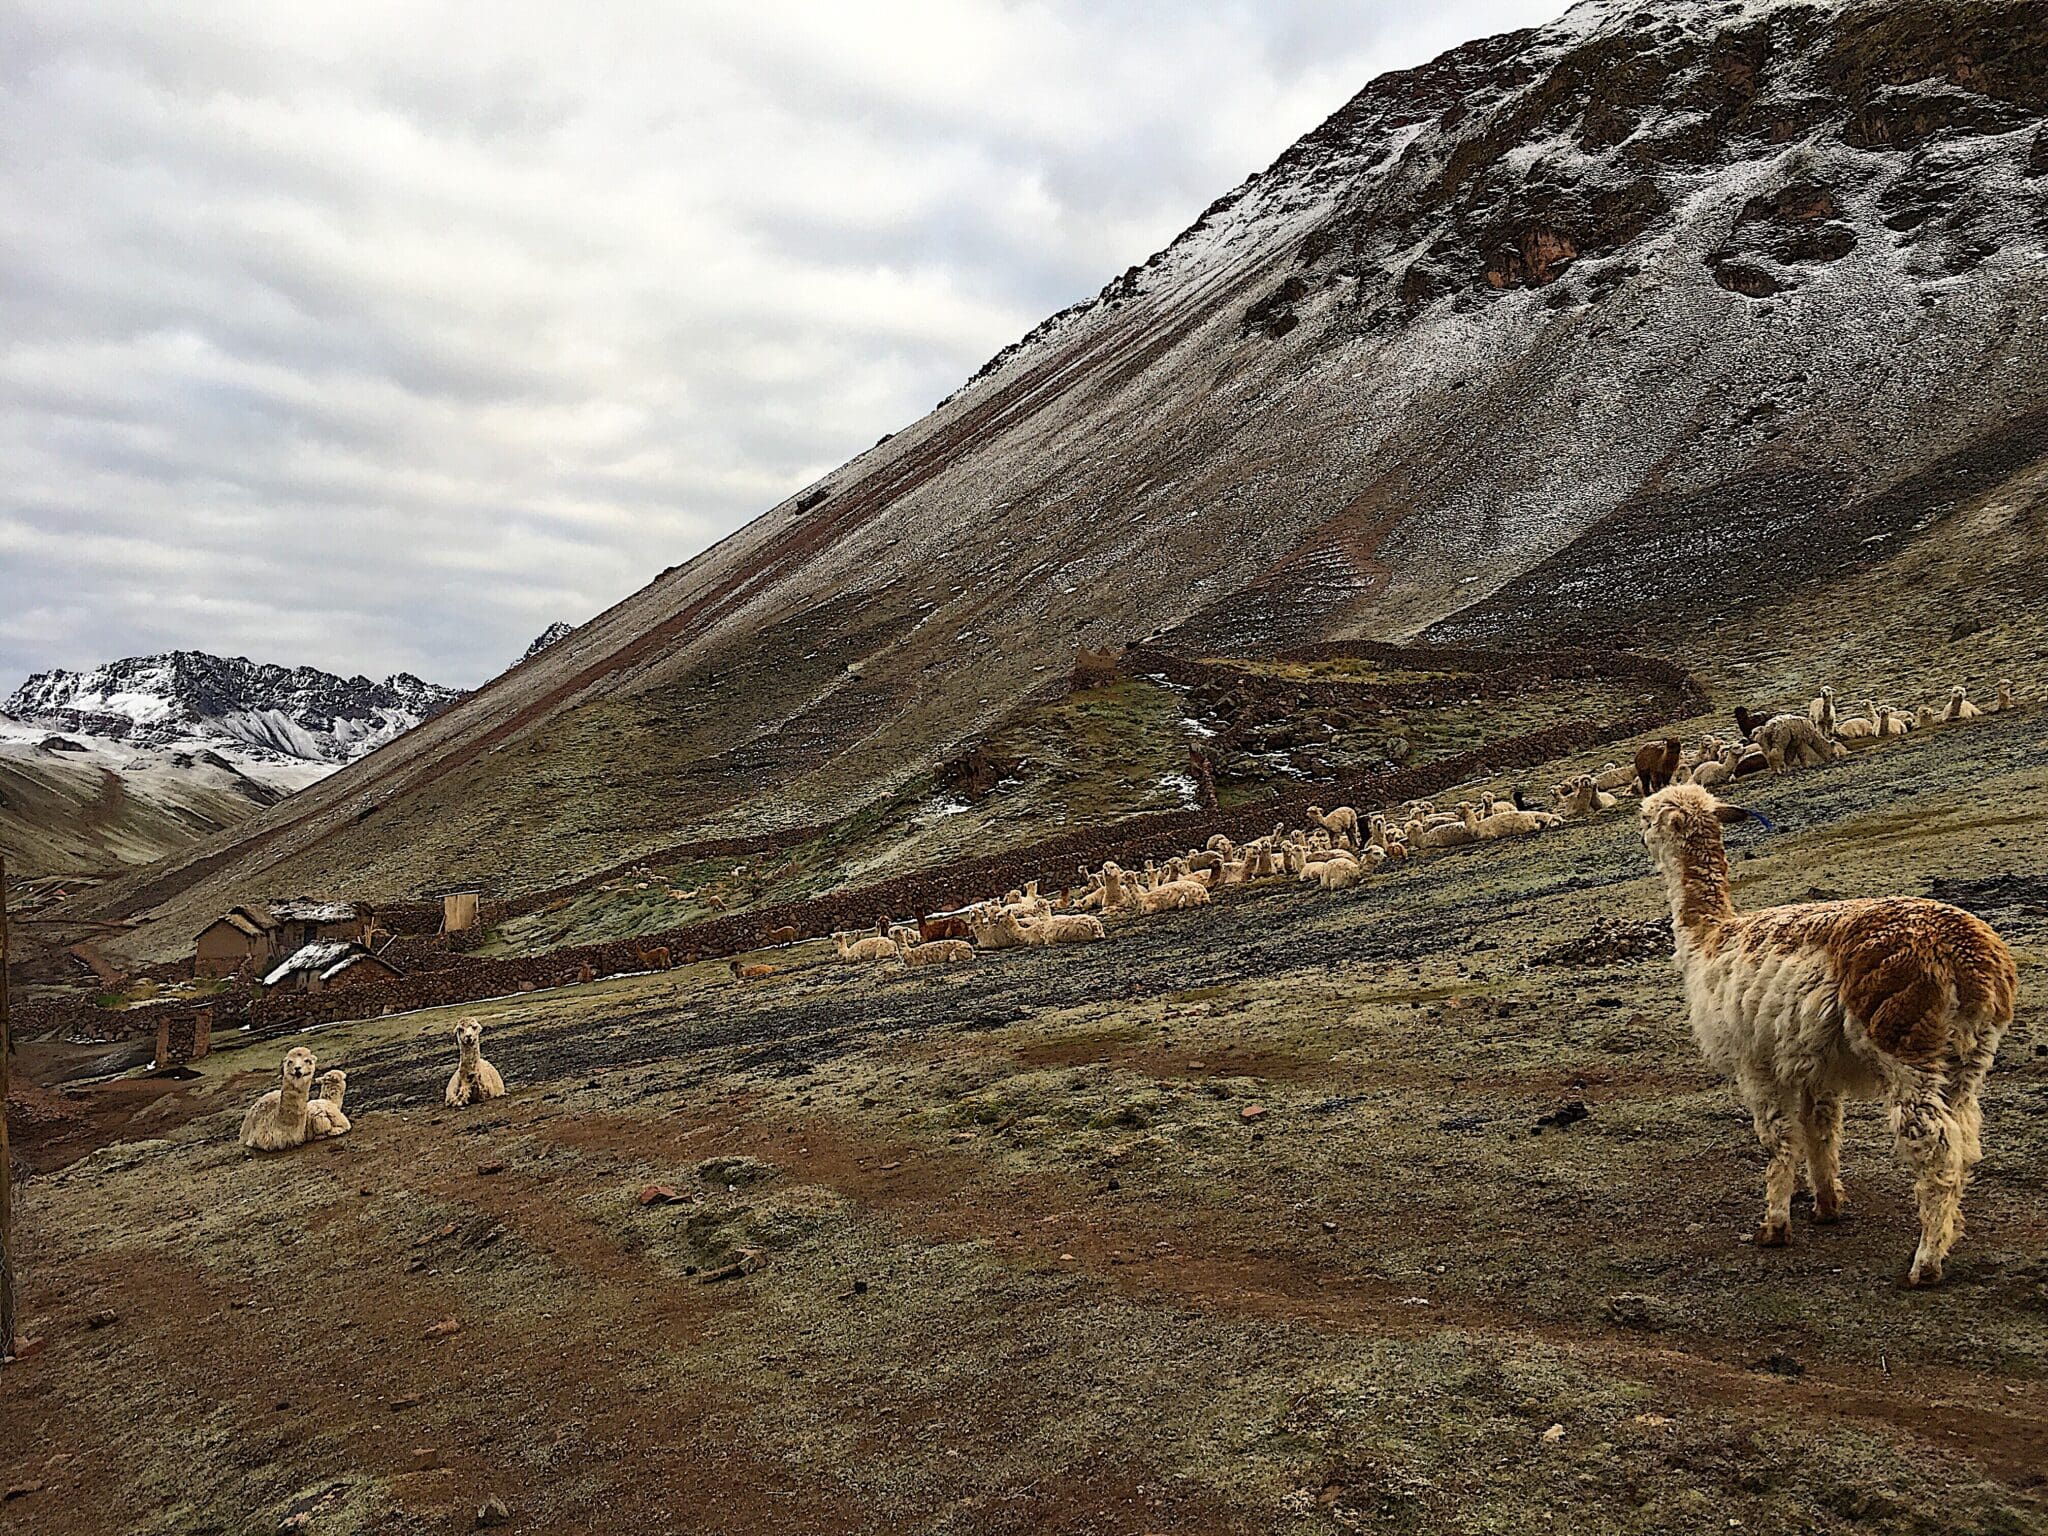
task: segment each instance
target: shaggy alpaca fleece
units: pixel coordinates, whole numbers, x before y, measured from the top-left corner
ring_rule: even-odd
[[[314,1053],[305,1047],[295,1047],[287,1052],[281,1065],[281,1086],[264,1093],[246,1112],[240,1131],[241,1144],[253,1150],[280,1151],[303,1144],[309,1137],[309,1091],[317,1068]]]
[[[507,1089],[497,1069],[481,1056],[480,1045],[483,1026],[480,1020],[466,1016],[454,1029],[459,1051],[458,1066],[446,1088],[445,1101],[449,1107],[463,1107],[472,1102],[503,1096]]]
[[[308,1103],[308,1140],[328,1138],[347,1134],[353,1126],[342,1110],[346,1089],[346,1073],[340,1069],[331,1069],[318,1077],[319,1096]]]
[[[1748,815],[1694,785],[1658,791],[1641,808],[1642,839],[1664,878],[1673,917],[1675,953],[1696,1038],[1705,1058],[1737,1083],[1769,1159],[1760,1244],[1773,1247],[1789,1240],[1792,1191],[1804,1166],[1819,1221],[1835,1220],[1843,1201],[1838,1158],[1843,1101],[1850,1096],[1886,1099],[1898,1151],[1915,1173],[1921,1236],[1907,1275],[1911,1285],[1936,1283],[1962,1227],[1960,1204],[1970,1172],[1981,1157],[1979,1092],[2013,1013],[2017,978],[2012,954],[1987,923],[1946,903],[1901,897],[1807,903],[1740,914],[1732,900],[1721,828]]]

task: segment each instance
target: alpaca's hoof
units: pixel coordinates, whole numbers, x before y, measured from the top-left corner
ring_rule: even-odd
[[[1840,1221],[1844,1214],[1844,1196],[1839,1190],[1830,1194],[1816,1195],[1812,1220],[1819,1224],[1834,1224]]]
[[[1789,1245],[1791,1234],[1790,1221],[1780,1222],[1766,1219],[1759,1225],[1755,1237],[1755,1242],[1758,1247],[1782,1247]]]
[[[1940,1285],[1943,1281],[1943,1266],[1939,1260],[1920,1260],[1916,1258],[1909,1269],[1905,1281],[1907,1288],[1924,1289]]]

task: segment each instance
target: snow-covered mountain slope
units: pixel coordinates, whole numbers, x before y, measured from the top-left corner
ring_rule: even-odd
[[[254,763],[292,761],[338,766],[362,757],[445,708],[462,695],[401,672],[377,683],[362,677],[345,679],[311,667],[289,668],[189,651],[120,660],[83,672],[57,670],[33,675],[5,702],[5,712],[22,723],[143,747],[236,747]]]
[[[1065,673],[1077,649],[1169,632],[1182,648],[1233,653],[1312,640],[1442,633],[1656,637],[1812,592],[1917,543],[2048,453],[2048,37],[2038,0],[1590,0],[1549,26],[1478,41],[1373,83],[1164,250],[1005,351],[942,406],[379,752],[161,872],[108,894],[107,909],[188,918],[245,888],[427,889],[454,874],[524,889],[690,838],[845,818],[952,759]]]
[[[203,837],[230,828],[333,771],[333,764],[254,758],[229,744],[218,750],[194,745],[151,746],[81,733],[64,734],[0,715],[0,842],[11,876],[25,878],[57,874],[101,874],[156,860]]]

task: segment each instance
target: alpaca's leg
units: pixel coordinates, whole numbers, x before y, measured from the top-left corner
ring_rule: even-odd
[[[1840,1095],[1816,1095],[1809,1092],[1801,1097],[1801,1129],[1805,1145],[1808,1184],[1814,1198],[1816,1222],[1829,1223],[1839,1218],[1844,1197],[1840,1176],[1839,1154],[1843,1115],[1843,1101]]]
[[[1922,1233],[1906,1281],[1913,1286],[1932,1285],[1942,1280],[1943,1262],[1961,1232],[1960,1201],[1966,1174],[1964,1130],[1935,1084],[1924,1080],[1891,1101],[1890,1116],[1899,1151],[1916,1175],[1915,1190]]]
[[[1790,1240],[1790,1207],[1805,1154],[1799,1124],[1791,1112],[1787,1094],[1780,1085],[1761,1076],[1745,1073],[1740,1088],[1753,1117],[1757,1135],[1769,1158],[1766,1173],[1766,1212],[1755,1237],[1759,1246],[1782,1246]]]

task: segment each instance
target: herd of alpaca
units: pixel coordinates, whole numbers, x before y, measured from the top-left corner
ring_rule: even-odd
[[[1862,745],[1983,714],[1958,684],[1941,709],[1906,714],[1871,700],[1868,716],[1843,715],[1826,687],[1803,715],[1736,712],[1737,738],[1706,737],[1693,755],[1676,736],[1643,745],[1630,768],[1613,763],[1555,785],[1556,812],[1483,796],[1446,812],[1417,800],[1395,816],[1309,806],[1309,828],[1280,828],[1242,845],[1219,833],[1200,847],[1132,872],[1109,860],[1052,899],[1033,882],[955,913],[832,935],[839,960],[852,966],[892,960],[905,970],[972,962],[978,951],[1102,941],[1107,914],[1143,915],[1206,905],[1217,886],[1286,880],[1345,890],[1377,867],[1429,851],[1525,835],[1614,809],[1631,789],[1641,795],[1640,836],[1667,888],[1678,971],[1701,1054],[1737,1085],[1768,1158],[1759,1246],[1789,1242],[1792,1196],[1804,1173],[1817,1223],[1837,1220],[1844,1206],[1839,1147],[1846,1099],[1882,1097],[1899,1153],[1913,1170],[1921,1234],[1905,1277],[1913,1287],[1937,1283],[1962,1228],[1961,1196],[1981,1153],[1980,1091],[2014,1012],[2017,976],[2012,954],[1989,925],[1952,905],[1911,897],[1821,901],[1740,913],[1733,902],[1722,828],[1751,814],[1716,798],[1711,790],[1745,775],[1823,765]],[[319,1075],[312,1051],[296,1046],[283,1059],[280,1082],[244,1115],[241,1142],[269,1152],[347,1133],[344,1072]],[[504,1079],[481,1054],[482,1023],[467,1017],[455,1028],[459,1062],[443,1097],[451,1108],[504,1095]],[[769,976],[776,968],[731,961],[737,981]],[[2000,682],[1993,712],[2014,708],[2011,682]]]
[[[1957,684],[1942,709],[1922,709],[1912,718],[1873,703],[1869,721],[1836,713],[1833,688],[1823,688],[1808,712],[1752,716],[1745,707],[1735,710],[1738,734],[1728,741],[1710,733],[1693,752],[1676,736],[1644,744],[1629,767],[1610,762],[1596,773],[1581,773],[1553,787],[1554,807],[1541,809],[1485,793],[1442,810],[1429,800],[1412,801],[1392,815],[1310,805],[1302,828],[1276,828],[1246,844],[1217,833],[1206,844],[1134,871],[1109,860],[1054,896],[1041,895],[1036,881],[953,913],[923,918],[913,925],[880,918],[872,931],[841,931],[831,935],[839,961],[856,966],[892,961],[905,970],[970,962],[978,951],[1091,942],[1107,937],[1101,919],[1114,914],[1143,915],[1204,905],[1216,887],[1279,880],[1307,882],[1329,892],[1358,886],[1380,867],[1423,853],[1529,835],[1614,809],[1625,795],[1649,796],[1673,783],[1715,787],[1750,774],[1819,766],[1849,755],[1852,748],[1932,724],[1970,720],[1982,713]],[[2014,707],[2012,683],[2001,680],[1992,712]],[[737,981],[772,972],[733,961]]]
[[[1926,728],[1968,721],[2017,707],[2011,679],[2001,679],[1993,703],[1982,709],[1969,701],[1965,684],[1953,685],[1941,706],[1922,706],[1911,713],[1871,700],[1866,715],[1845,715],[1837,709],[1835,688],[1823,685],[1803,714],[1788,712],[1759,717],[1740,705],[1733,711],[1738,734],[1730,740],[1709,732],[1690,753],[1678,736],[1666,737],[1638,748],[1632,769],[1609,762],[1598,775],[1582,774],[1555,787],[1554,793],[1563,814],[1578,815],[1613,806],[1615,794],[1631,791],[1646,797],[1675,782],[1712,788],[1755,773],[1778,773],[1822,765],[1848,757],[1855,750]]]
[[[255,1151],[274,1152],[349,1133],[352,1126],[342,1109],[346,1086],[346,1073],[335,1068],[317,1077],[319,1097],[311,1097],[317,1065],[315,1054],[302,1045],[288,1050],[281,1065],[281,1085],[263,1094],[245,1113],[238,1136],[243,1146]],[[445,1090],[444,1103],[457,1108],[506,1094],[503,1076],[481,1054],[482,1023],[468,1016],[455,1027],[459,1063]]]

